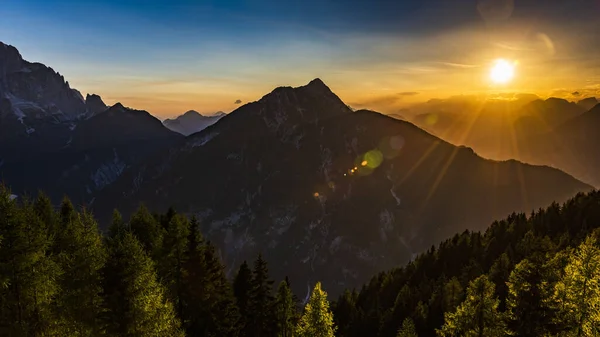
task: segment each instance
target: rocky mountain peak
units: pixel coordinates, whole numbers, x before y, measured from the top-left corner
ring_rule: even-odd
[[[14,47],[0,42],[0,78],[5,78],[6,74],[12,73],[20,70],[22,66],[23,60],[18,50]]]
[[[96,114],[104,111],[108,108],[106,104],[105,104],[100,96],[95,94],[87,94],[85,101],[88,116],[92,116]]]

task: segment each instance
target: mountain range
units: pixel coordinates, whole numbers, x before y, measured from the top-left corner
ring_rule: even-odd
[[[409,122],[367,110],[353,111],[318,78],[298,88],[280,87],[256,101],[244,105],[199,131],[195,131],[201,123],[185,125],[188,120],[199,121],[200,114],[189,112],[164,124],[147,112],[126,108],[120,103],[106,107],[99,96],[89,95],[85,99],[57,73],[43,65],[24,61],[14,47],[2,45],[0,49],[0,175],[16,195],[44,190],[56,200],[66,194],[79,203],[87,204],[106,228],[114,208],[121,210],[126,218],[142,203],[155,212],[164,212],[171,206],[183,213],[199,217],[204,235],[218,246],[230,276],[240,263],[263,253],[275,278],[280,279],[287,275],[296,280],[295,291],[299,294],[319,279],[332,294],[360,285],[377,272],[405,262],[458,231],[485,229],[493,220],[514,212],[527,212],[555,201],[560,202],[592,187],[555,168],[525,164],[514,160],[498,161],[481,158],[469,147],[452,145]],[[564,126],[572,135],[572,144],[590,140],[594,135],[575,136],[597,115],[578,111]]]
[[[215,123],[226,114],[221,111],[205,116],[193,110],[191,110],[173,119],[167,119],[162,123],[169,129],[185,136],[198,132]]]
[[[593,186],[600,187],[600,173],[596,168],[598,163],[600,150],[596,132],[600,127],[600,122],[596,116],[599,108],[597,98],[591,97],[576,103],[557,98],[516,100],[511,101],[503,100],[479,101],[467,98],[458,98],[436,101],[417,106],[411,112],[411,121],[432,133],[454,144],[472,147],[479,155],[496,160],[514,159],[534,164],[551,166],[560,169]]]
[[[39,189],[43,190],[56,200],[68,195],[81,204],[93,200],[94,192],[113,182],[126,168],[144,157],[149,153],[173,143],[183,137],[164,128],[160,121],[146,112],[129,109],[117,104],[111,107],[106,106],[99,95],[89,94],[84,99],[79,91],[71,88],[61,75],[43,64],[25,61],[16,48],[0,43],[0,179],[8,183],[16,195],[27,194],[34,195]]]
[[[416,254],[458,231],[483,229],[496,218],[514,211],[528,211],[592,188],[555,169],[528,165],[514,161],[500,162],[483,159],[468,148],[454,146],[408,123],[368,110],[351,111],[319,78],[304,87],[279,87],[258,101],[243,106],[224,117],[216,124],[185,139],[184,143],[163,152],[124,173],[116,182],[100,193],[94,205],[97,214],[108,214],[115,205],[128,216],[142,202],[151,209],[161,212],[171,205],[179,211],[199,217],[205,235],[222,249],[222,256],[232,271],[242,262],[261,252],[266,257],[276,278],[290,277],[303,283],[296,285],[296,292],[320,279],[332,293],[360,285],[373,273],[408,261]]]

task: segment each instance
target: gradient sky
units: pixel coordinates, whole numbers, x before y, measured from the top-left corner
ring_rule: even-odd
[[[192,108],[201,112],[228,111],[235,109],[237,100],[244,102],[253,101],[280,85],[299,86],[318,76],[350,106],[393,112],[408,104],[433,98],[462,94],[509,92],[526,92],[544,96],[552,95],[575,99],[572,93],[576,91],[582,96],[600,94],[600,0],[295,0],[135,1],[131,0],[97,1],[3,0],[0,6],[0,40],[18,48],[25,59],[44,63],[64,75],[71,85],[84,93],[98,93],[109,105],[117,102],[164,117],[176,115]],[[489,66],[498,58],[518,61],[517,76],[509,85],[499,86],[491,84],[488,78]]]

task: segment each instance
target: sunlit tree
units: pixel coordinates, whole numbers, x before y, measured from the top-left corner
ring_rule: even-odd
[[[333,315],[329,308],[329,303],[327,299],[327,293],[321,289],[321,283],[318,281],[305,308],[296,330],[297,336],[302,337],[333,337],[336,330],[333,319]]]
[[[499,301],[494,294],[494,284],[488,280],[487,276],[483,275],[470,282],[467,292],[467,297],[454,312],[446,313],[444,325],[437,332],[440,337],[502,337],[506,336],[507,332],[502,315],[498,310]]]
[[[581,337],[584,336],[588,337],[600,335],[600,250],[596,239],[589,237],[586,241],[579,246],[576,252],[572,254],[568,264],[565,268],[563,278],[556,284],[555,289],[554,298],[560,311],[560,316],[564,323],[568,328],[568,335]]]

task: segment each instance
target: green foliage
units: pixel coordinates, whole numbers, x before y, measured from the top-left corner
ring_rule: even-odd
[[[396,336],[397,337],[418,337],[415,326],[413,322],[410,318],[407,318],[403,321],[401,329],[398,332]]]
[[[575,253],[571,255],[569,262],[564,271],[564,275],[560,281],[556,283],[554,298],[560,312],[560,316],[567,327],[567,336],[596,336],[600,335],[600,250],[598,247],[598,243],[595,238],[589,237],[585,242],[580,245]]]
[[[555,326],[556,316],[556,312],[550,305],[549,299],[552,294],[552,288],[547,281],[546,271],[546,267],[539,261],[532,262],[526,259],[518,264],[512,272],[509,279],[508,286],[509,292],[507,301],[508,317],[508,326],[514,336],[525,337],[547,336],[558,332]]]
[[[184,336],[180,328],[180,323],[175,313],[172,303],[166,299],[164,287],[158,282],[154,265],[135,236],[129,232],[120,232],[111,246],[107,266],[104,271],[105,279],[109,282],[105,283],[105,295],[107,307],[107,331],[109,335],[122,336]]]
[[[276,331],[277,324],[274,313],[275,301],[273,294],[273,282],[269,277],[267,264],[260,253],[254,264],[252,282],[252,288],[250,294],[249,309],[248,316],[247,332],[252,332],[252,336],[260,337],[267,336],[272,336]]]
[[[31,336],[60,334],[54,318],[53,301],[59,291],[59,286],[57,281],[60,276],[60,269],[49,254],[53,243],[45,224],[36,213],[33,205],[26,198],[20,208],[15,201],[11,200],[9,191],[0,185],[0,234],[2,241],[0,248],[0,273],[3,285],[0,289],[0,335],[15,336]]]
[[[250,327],[248,320],[250,313],[250,299],[253,283],[253,279],[252,272],[245,261],[241,264],[233,282],[233,290],[236,300],[237,306],[241,315],[240,326],[240,337],[251,336],[252,331],[249,331]]]
[[[464,302],[460,305],[455,312],[446,313],[445,318],[445,322],[441,329],[437,331],[438,335],[442,337],[453,337],[457,336],[474,337],[501,337],[506,336],[507,332],[501,313],[497,311],[499,301],[495,296],[495,291],[493,283],[484,275],[479,277],[471,282],[467,291],[467,297]]]
[[[336,330],[333,319],[333,315],[329,308],[329,303],[327,299],[327,293],[321,289],[321,285],[319,281],[315,286],[310,298],[304,309],[304,312],[300,320],[296,329],[296,335],[299,337],[333,337]]]
[[[188,257],[189,241],[189,222],[183,215],[176,215],[171,218],[164,236],[163,247],[159,262],[159,271],[163,284],[166,285],[170,298],[175,305],[179,317],[183,317],[184,303],[183,299],[184,285],[184,266]]]
[[[101,236],[98,230],[97,224],[90,213],[84,211],[80,214],[73,214],[68,217],[72,218],[65,223],[61,234],[62,239],[57,260],[63,272],[59,279],[60,289],[56,304],[60,319],[61,330],[71,336],[98,336],[103,330],[100,318],[102,313],[103,303],[101,296],[102,288],[102,278],[101,271],[106,261],[106,253]]]
[[[296,307],[291,290],[288,283],[286,281],[282,281],[279,285],[277,292],[275,310],[277,329],[277,337],[289,337],[293,336],[296,323]]]
[[[165,231],[144,205],[140,205],[137,211],[131,216],[130,225],[131,230],[136,236],[142,244],[146,250],[154,259],[158,259],[162,249],[163,239],[164,234]]]

